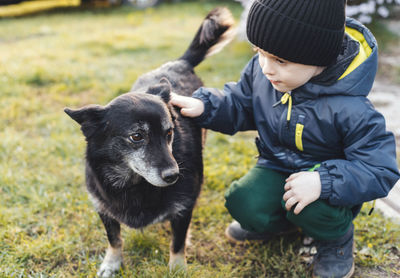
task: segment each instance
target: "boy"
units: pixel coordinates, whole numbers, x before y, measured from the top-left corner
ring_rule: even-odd
[[[226,230],[227,237],[236,240],[268,239],[273,235],[288,232],[294,226],[300,227],[304,233],[317,240],[317,254],[314,261],[313,277],[350,277],[354,270],[354,261],[352,252],[354,228],[352,222],[364,202],[386,196],[399,178],[396,160],[394,136],[386,130],[383,116],[375,110],[366,97],[371,89],[377,68],[377,43],[367,28],[352,19],[345,19],[345,2],[338,0],[256,0],[250,10],[247,23],[248,40],[255,45],[258,54],[254,56],[243,71],[239,82],[226,84],[224,90],[201,88],[190,97],[173,96],[171,102],[180,107],[183,115],[194,118],[197,123],[203,127],[229,134],[245,130],[257,130],[259,134],[256,143],[260,155],[256,166],[239,180],[232,183],[225,196],[227,209],[235,220]]]

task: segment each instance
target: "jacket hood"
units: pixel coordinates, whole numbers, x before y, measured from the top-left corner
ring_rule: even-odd
[[[346,34],[343,43],[342,51],[339,55],[335,63],[329,66],[319,75],[313,78],[308,82],[302,86],[294,90],[294,96],[300,98],[314,98],[323,95],[337,95],[360,96],[367,96],[372,87],[377,69],[378,46],[375,38],[369,29],[356,20],[351,18],[346,18]]]

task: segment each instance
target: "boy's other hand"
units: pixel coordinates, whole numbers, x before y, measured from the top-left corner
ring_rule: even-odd
[[[192,117],[197,117],[201,115],[204,111],[204,105],[202,101],[198,99],[190,97],[187,97],[175,94],[176,93],[171,93],[171,101],[170,99],[171,104],[180,107],[181,109],[180,111],[183,116]]]
[[[286,183],[284,187],[286,192],[283,196],[283,200],[286,202],[285,207],[288,212],[295,204],[297,204],[294,209],[294,214],[299,214],[305,207],[319,198],[321,193],[321,184],[319,172],[315,171],[313,172],[303,172],[295,173],[291,175],[286,179]]]

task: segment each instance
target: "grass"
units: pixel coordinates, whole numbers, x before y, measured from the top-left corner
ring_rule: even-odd
[[[368,26],[373,32],[376,37],[379,47],[380,57],[386,56],[397,58],[400,53],[399,49],[400,45],[400,33],[390,29],[385,22],[381,21],[375,21]],[[379,70],[377,74],[378,78],[386,80],[394,84],[400,85],[400,66],[396,63],[386,63],[381,60],[379,62]]]
[[[127,91],[138,76],[182,54],[206,13],[221,2],[200,1],[171,4],[143,11],[137,11],[122,7],[110,9],[60,9],[35,15],[0,19],[0,269],[0,277],[94,277],[107,245],[104,229],[85,192],[83,162],[85,143],[78,126],[63,113],[64,106],[77,107],[92,103],[105,104],[117,95]],[[232,244],[223,237],[224,229],[231,219],[224,206],[223,193],[231,181],[240,177],[255,164],[256,151],[253,143],[254,133],[244,133],[231,137],[210,132],[205,151],[205,182],[191,225],[191,244],[188,249],[189,268],[186,273],[169,273],[167,268],[170,234],[167,223],[150,226],[142,232],[123,228],[125,268],[117,277],[310,277],[310,270],[298,255],[302,240],[298,234],[289,238],[279,238],[267,244],[256,243]],[[376,213],[366,217],[366,207],[356,221],[357,276],[368,277],[369,273],[395,277],[400,275],[399,265],[400,226]],[[207,59],[196,70],[207,86],[221,87],[226,81],[235,80],[252,53],[247,43],[234,42],[221,53]],[[238,20],[242,8],[231,0],[222,4],[229,6]]]

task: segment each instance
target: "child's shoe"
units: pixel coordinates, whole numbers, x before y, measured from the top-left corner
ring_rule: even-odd
[[[313,277],[328,278],[346,278],[351,277],[354,271],[353,244],[353,239],[354,227],[352,223],[351,226],[347,233],[339,239],[330,241],[321,241],[317,242],[317,253],[314,260]]]
[[[246,230],[241,227],[240,223],[236,222],[238,221],[234,221],[225,229],[225,234],[229,240],[233,241],[237,241],[256,240],[260,240],[267,241],[274,237],[274,236],[288,234],[296,231],[298,229],[294,228],[293,228],[287,231],[277,234],[274,234],[269,232],[259,233]]]

